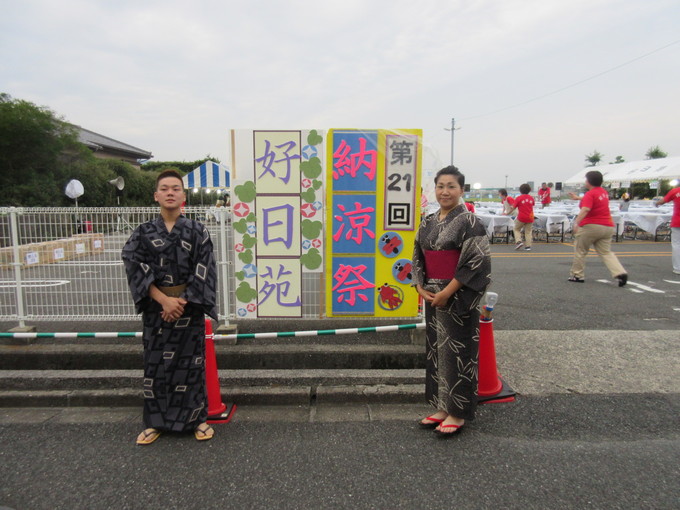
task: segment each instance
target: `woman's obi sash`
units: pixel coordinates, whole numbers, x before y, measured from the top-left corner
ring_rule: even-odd
[[[427,279],[435,279],[450,280],[455,277],[457,265],[461,254],[460,250],[424,250],[425,264],[425,275]]]

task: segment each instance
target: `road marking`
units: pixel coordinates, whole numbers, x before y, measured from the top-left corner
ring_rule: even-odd
[[[663,281],[669,283],[676,284],[680,284],[680,281],[677,281],[664,279]]]
[[[29,280],[25,281],[22,281],[22,288],[47,287],[51,287],[69,284],[71,282],[68,280]],[[0,288],[16,288],[16,282],[13,280],[0,280]]]
[[[638,293],[642,293],[646,291],[648,292],[665,294],[665,291],[660,290],[644,285],[630,281],[628,281],[627,284],[632,292]],[[614,282],[610,280],[602,279],[598,279],[597,282],[608,284],[614,284]]]
[[[651,287],[637,283],[629,281],[628,280],[628,285],[636,287],[641,290],[644,291],[655,293],[665,293],[666,292],[658,289],[655,289]]]

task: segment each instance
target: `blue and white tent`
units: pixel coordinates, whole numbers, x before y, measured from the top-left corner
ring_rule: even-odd
[[[206,161],[191,172],[183,177],[184,187],[188,189],[195,188],[230,188],[230,173],[229,168],[213,161]]]

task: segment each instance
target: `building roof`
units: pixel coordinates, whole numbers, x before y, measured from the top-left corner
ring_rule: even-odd
[[[144,150],[108,137],[83,128],[79,126],[75,126],[78,130],[78,135],[79,141],[95,151],[102,150],[112,150],[126,153],[135,159],[149,159],[153,157],[152,153]]]

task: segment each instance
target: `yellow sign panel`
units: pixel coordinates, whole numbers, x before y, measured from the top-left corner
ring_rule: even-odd
[[[326,260],[327,275],[326,312],[328,316],[358,316],[395,317],[418,316],[418,295],[411,287],[411,260],[415,235],[420,216],[422,134],[421,130],[330,130],[327,139],[327,244],[329,255]]]

